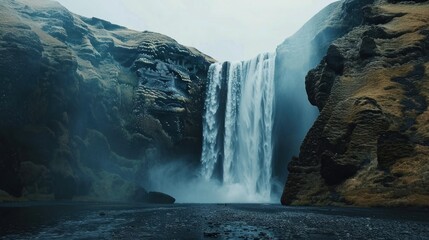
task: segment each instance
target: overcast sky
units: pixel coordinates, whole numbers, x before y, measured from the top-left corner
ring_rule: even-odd
[[[98,17],[129,28],[142,31],[147,30],[164,34],[176,39],[181,44],[194,47],[220,61],[229,60],[233,61],[249,59],[262,52],[273,52],[277,46],[286,38],[296,32],[303,24],[324,7],[336,0],[108,0],[57,0],[72,12],[88,17]]]

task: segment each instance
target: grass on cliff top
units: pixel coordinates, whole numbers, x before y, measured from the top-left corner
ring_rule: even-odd
[[[364,83],[360,89],[356,93],[353,97],[370,97],[374,99],[378,102],[382,108],[384,112],[387,112],[398,117],[402,116],[401,96],[403,96],[403,91],[399,83],[391,81],[392,77],[398,76],[402,76],[412,70],[412,65],[405,65],[391,68],[384,68],[380,66],[379,68],[370,69],[366,71],[361,79],[363,79]]]
[[[428,21],[429,3],[416,4],[390,4],[384,5],[380,7],[384,12],[389,13],[397,14],[398,13],[407,13],[404,16],[395,18],[390,22],[384,25],[388,29],[392,31],[399,32],[415,32],[423,26],[428,25]]]

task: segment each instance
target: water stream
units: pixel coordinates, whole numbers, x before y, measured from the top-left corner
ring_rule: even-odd
[[[244,188],[245,192],[254,199],[258,199],[262,201],[269,201],[271,192],[272,154],[273,149],[272,132],[273,126],[275,53],[264,53],[251,60],[232,63],[228,62],[222,63],[215,63],[210,66],[208,76],[209,80],[205,105],[205,112],[203,130],[204,135],[202,161],[202,174],[206,179],[217,178],[225,185],[238,185]]]

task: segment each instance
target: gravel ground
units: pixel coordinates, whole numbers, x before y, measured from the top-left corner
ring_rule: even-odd
[[[0,239],[429,239],[429,210],[424,210],[333,208],[285,207],[278,205],[244,204],[211,204],[140,205],[76,203],[51,203],[0,205]]]

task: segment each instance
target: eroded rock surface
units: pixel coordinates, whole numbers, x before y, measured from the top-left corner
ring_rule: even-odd
[[[193,48],[183,46],[167,36],[150,32],[136,32],[100,19],[82,17],[71,13],[54,1],[6,0],[1,3],[0,12],[0,119],[0,189],[17,198],[34,199],[69,199],[78,197],[110,200],[123,199],[135,188],[134,184],[144,173],[151,161],[165,161],[169,154],[192,156],[198,161],[201,149],[202,128],[201,123],[207,69],[214,60]]]
[[[298,155],[302,141],[318,115],[318,109],[310,104],[308,100],[314,105],[318,102],[326,102],[330,91],[313,91],[318,88],[328,90],[332,88],[331,76],[343,70],[344,59],[336,48],[331,46],[333,41],[343,36],[364,22],[367,13],[361,9],[375,0],[347,1],[333,2],[308,21],[299,31],[279,45],[276,51],[275,86],[275,94],[276,98],[275,111],[274,138],[275,145],[273,153],[273,179],[283,184],[287,176],[287,165],[291,158]],[[305,78],[308,72],[317,66],[329,50],[327,61],[329,68],[313,73],[319,77],[312,83],[318,87],[313,89],[308,83],[306,90]],[[281,194],[283,187],[273,189],[275,193]]]
[[[362,23],[342,37],[333,42],[321,63],[307,75],[306,86],[310,102],[319,108],[320,115],[304,140],[299,157],[293,159],[289,166],[289,176],[282,197],[282,204],[305,205],[309,204],[322,205],[396,206],[428,206],[429,202],[429,141],[428,120],[429,74],[429,25],[427,21],[429,6],[428,1],[383,1],[369,2],[360,9],[364,14]],[[345,1],[351,4],[357,1]]]

